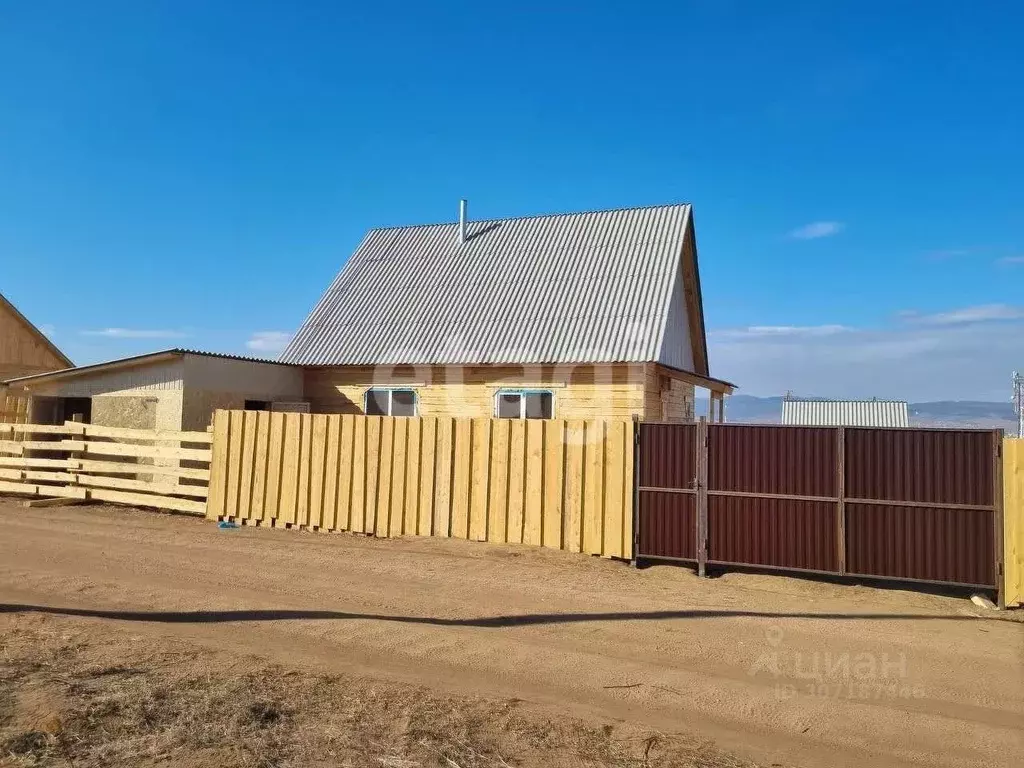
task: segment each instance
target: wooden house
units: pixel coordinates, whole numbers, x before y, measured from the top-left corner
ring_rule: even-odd
[[[464,201],[458,223],[372,229],[319,300],[280,359],[304,368],[304,396],[314,412],[526,418],[641,418],[654,421],[686,421],[694,419],[694,386],[710,390],[713,416],[735,385],[710,376],[692,206],[685,204],[468,222]]]

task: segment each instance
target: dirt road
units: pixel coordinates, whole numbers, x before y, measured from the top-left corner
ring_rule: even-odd
[[[714,740],[720,747],[763,763],[810,765],[1018,765],[1024,743],[1024,623],[983,618],[967,599],[746,574],[701,580],[681,567],[653,567],[637,571],[618,563],[542,550],[429,539],[389,540],[259,529],[220,530],[204,521],[109,508],[81,507],[27,510],[0,502],[0,612],[17,613],[36,610],[124,628],[154,643],[166,634],[214,648],[258,654],[278,662],[416,683],[439,691],[517,698],[584,718],[611,718]]]

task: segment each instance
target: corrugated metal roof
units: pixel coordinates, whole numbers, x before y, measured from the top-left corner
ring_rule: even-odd
[[[909,422],[907,401],[887,401],[879,400],[857,401],[821,400],[783,400],[782,425],[886,427],[909,427]]]
[[[181,356],[190,355],[235,360],[273,365],[292,365],[284,362],[261,358],[180,348],[173,348],[113,360],[55,371],[30,375],[7,379],[5,383],[18,385],[25,383],[90,374],[107,369],[147,364]]]
[[[668,356],[662,348],[673,290],[682,293],[679,263],[692,210],[687,204],[469,222],[467,243],[459,243],[457,223],[371,230],[317,304],[280,358],[284,362],[312,365],[455,364],[523,364],[599,362],[664,362],[681,368],[679,350]],[[687,339],[686,359],[693,363]]]

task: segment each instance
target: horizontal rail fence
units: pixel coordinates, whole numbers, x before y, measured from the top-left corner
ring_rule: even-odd
[[[367,533],[383,537],[407,535],[435,536],[507,543],[523,543],[625,559],[632,556],[633,423],[624,421],[526,420],[388,417],[232,411],[215,413],[212,474],[208,516],[247,524]]]
[[[707,564],[747,566],[907,580],[998,587],[1002,555],[1001,433],[987,430],[880,429],[844,427],[796,427],[772,425],[702,424],[642,424],[640,428],[639,544],[638,557],[696,562],[701,569]]]
[[[212,437],[210,433],[118,428],[70,422],[60,425],[0,424],[0,492],[47,498],[65,498],[127,504],[203,515],[206,510]]]

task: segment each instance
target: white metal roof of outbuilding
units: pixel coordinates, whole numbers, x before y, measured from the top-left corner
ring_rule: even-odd
[[[783,400],[782,425],[830,426],[886,427],[909,428],[908,406],[906,401],[867,400],[863,401],[821,400],[800,400],[789,399]]]

